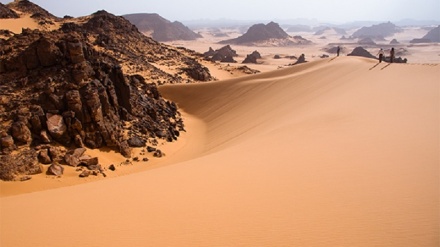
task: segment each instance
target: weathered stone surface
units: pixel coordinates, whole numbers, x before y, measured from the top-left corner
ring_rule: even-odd
[[[13,137],[8,135],[1,137],[0,141],[1,139],[0,147],[3,154],[8,154],[10,153],[16,148]]]
[[[49,146],[48,151],[49,149],[49,154],[53,162],[56,162],[60,163],[64,161],[64,157],[66,153],[66,152],[65,148],[59,147]]]
[[[64,159],[67,165],[75,167],[81,164],[81,156],[85,153],[86,149],[84,148],[76,148],[78,149],[71,150],[66,153],[64,157]]]
[[[62,165],[55,163],[50,166],[49,167],[46,174],[49,175],[58,176],[62,176],[64,172],[64,167]]]
[[[65,124],[62,116],[60,115],[48,113],[47,115],[46,113],[47,120],[46,125],[47,123],[47,128],[49,133],[54,139],[58,140],[62,140],[65,136],[67,132],[67,128]]]
[[[144,72],[141,74],[149,76],[149,80],[178,83],[182,82],[180,75],[168,74],[150,63],[168,63],[176,66],[189,76],[184,81],[207,81],[212,79],[208,69],[200,64],[196,54],[182,48],[172,49],[144,36],[132,25],[124,19],[110,14],[100,10],[84,22],[62,24],[60,29],[49,32],[38,30],[24,29],[22,33],[3,40],[0,49],[0,68],[2,79],[2,95],[0,99],[2,110],[6,114],[0,114],[0,124],[5,127],[4,131],[6,135],[2,135],[1,152],[8,155],[15,149],[15,145],[21,145],[19,152],[24,148],[32,148],[46,143],[52,162],[63,162],[64,150],[58,155],[52,153],[52,147],[82,147],[95,148],[108,147],[117,151],[126,157],[131,157],[131,145],[135,144],[132,137],[138,138],[136,145],[160,138],[169,141],[174,141],[184,129],[183,121],[175,104],[162,98],[155,84],[145,80],[141,75],[130,76],[123,73],[120,65],[135,64],[139,69],[132,68],[131,72]],[[6,159],[14,174],[26,173],[34,168],[16,169],[12,159]],[[38,12],[35,18],[45,17],[43,12]],[[67,163],[78,165],[74,158]],[[23,8],[33,9],[32,5]],[[49,14],[44,18],[53,18]],[[6,171],[4,177],[10,177]],[[15,95],[13,101],[10,95]]]
[[[14,180],[19,175],[33,175],[38,174],[42,172],[42,168],[39,164],[36,151],[32,149],[25,149],[20,152],[13,155],[0,155],[0,179],[5,180],[9,180],[7,181]]]
[[[41,149],[39,153],[38,158],[39,162],[43,164],[51,164],[52,162],[51,157],[49,155],[49,150],[47,149]]]
[[[89,177],[91,175],[91,171],[87,170],[83,170],[85,171],[82,171],[80,175],[79,176],[79,177],[84,178]]]
[[[47,144],[52,142],[50,141],[52,141],[50,136],[46,130],[41,130],[40,135],[40,140],[41,142]]]
[[[141,138],[137,136],[132,136],[134,137],[131,137],[128,141],[129,146],[132,147],[142,147],[146,146],[146,140],[142,139]]]
[[[17,144],[29,144],[32,140],[31,132],[26,123],[22,122],[23,121],[13,122],[11,129],[12,136]]]
[[[81,63],[86,61],[84,56],[82,43],[78,41],[76,42],[71,42],[67,43],[69,54],[70,59],[73,64]]]
[[[98,157],[91,157],[87,155],[83,155],[85,156],[81,156],[79,159],[80,164],[89,168],[89,169],[94,166],[97,166],[99,163]]]

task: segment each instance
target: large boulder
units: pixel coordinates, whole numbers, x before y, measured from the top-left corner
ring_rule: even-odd
[[[48,131],[51,136],[56,140],[61,142],[62,143],[68,143],[69,139],[67,135],[67,127],[65,123],[64,122],[63,116],[56,114],[47,113],[46,118],[47,116],[47,123],[46,121]]]
[[[81,157],[86,151],[86,149],[84,148],[79,148],[68,151],[65,155],[64,158],[64,159],[67,165],[75,167],[81,164]]]
[[[64,167],[59,164],[55,163],[50,166],[49,167],[46,173],[48,175],[58,176],[62,176],[64,172]]]
[[[22,121],[17,121],[12,124],[11,130],[12,136],[17,144],[28,144],[32,141],[32,137],[31,132],[26,123]]]

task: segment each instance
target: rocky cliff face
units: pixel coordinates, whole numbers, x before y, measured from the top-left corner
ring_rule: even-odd
[[[165,61],[183,64],[182,71],[195,80],[211,80],[209,71],[192,58],[175,49],[162,45],[138,32],[136,28],[123,18],[112,15],[103,10],[83,19],[82,25],[71,22],[64,23],[59,30],[48,32],[36,30],[27,30],[6,40],[0,38],[0,179],[13,180],[19,176],[42,172],[40,163],[54,163],[52,169],[57,173],[63,170],[57,165],[65,163],[64,154],[70,149],[84,147],[95,148],[110,147],[128,158],[131,154],[131,147],[137,147],[162,140],[171,142],[177,139],[184,126],[176,105],[162,98],[153,80],[161,79],[173,82],[177,78],[154,67],[151,62],[159,63]],[[138,74],[126,75],[120,64],[135,64],[139,62],[138,68],[150,75],[148,81]]]

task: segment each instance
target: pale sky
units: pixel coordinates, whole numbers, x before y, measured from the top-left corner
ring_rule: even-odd
[[[156,13],[171,21],[183,21],[205,19],[215,20],[220,19],[245,20],[282,20],[303,18],[329,22],[375,21],[398,21],[404,19],[427,20],[440,20],[440,0],[365,0],[361,1],[355,0],[185,0],[85,0],[30,0],[55,15],[61,17],[69,15],[74,17],[88,15],[102,9],[114,14],[119,15],[134,13]],[[13,0],[0,0],[4,4]]]

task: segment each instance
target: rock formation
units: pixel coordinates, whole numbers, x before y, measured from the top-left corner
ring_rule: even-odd
[[[401,44],[396,40],[398,39],[394,39],[389,42],[391,43],[389,44],[394,45]]]
[[[142,32],[148,35],[151,34],[151,37],[155,40],[162,42],[177,40],[194,40],[203,37],[199,34],[194,32],[180,22],[171,22],[165,19],[157,14],[148,14],[134,14],[124,15],[123,17],[130,21],[133,24]]]
[[[401,28],[398,27],[394,24],[390,22],[386,23],[383,23],[371,26],[372,27],[363,27],[355,32],[351,37],[363,39],[361,38],[367,38],[378,39],[383,40],[384,37],[390,36],[396,33],[401,32]]]
[[[440,25],[435,28],[431,30],[423,37],[419,39],[414,39],[409,43],[432,43],[432,42],[436,43],[440,43]]]
[[[104,11],[99,11],[78,24],[69,21],[63,22],[60,29],[51,32],[25,29],[22,33],[0,41],[0,125],[0,179],[7,180],[19,179],[19,175],[30,175],[42,172],[41,164],[52,164],[49,174],[59,175],[63,172],[56,164],[70,164],[65,154],[72,148],[112,148],[127,157],[131,157],[131,146],[138,146],[148,143],[156,143],[160,140],[171,142],[177,139],[184,126],[176,105],[162,98],[153,80],[178,80],[177,76],[166,74],[149,63],[171,62],[181,64],[181,71],[194,80],[212,81],[209,71],[189,55],[190,51],[175,49],[162,45],[138,32],[137,28],[121,17],[117,17]],[[137,64],[148,79],[138,74],[125,74],[121,65]],[[87,162],[89,167],[95,160],[91,157]],[[17,4],[29,3],[23,0],[12,3]]]
[[[232,58],[239,56],[238,55],[235,50],[232,49],[230,45],[228,45],[214,51],[210,46],[209,51],[204,53],[205,60],[225,62],[233,63],[237,62]]]
[[[440,25],[438,26],[427,33],[422,39],[428,39],[432,42],[434,42],[439,43],[440,41]]]
[[[356,47],[351,53],[346,56],[357,56],[369,58],[376,59],[378,59],[369,52],[362,47]]]
[[[301,54],[299,58],[297,60],[293,65],[302,64],[300,63],[305,63],[307,62],[305,58],[305,54]]]
[[[257,64],[257,59],[261,59],[261,55],[260,54],[258,51],[254,51],[253,53],[247,55],[247,56],[243,62],[242,62],[243,64],[250,63]]]
[[[271,22],[266,25],[264,24],[257,24],[250,27],[246,33],[241,36],[237,38],[223,41],[218,43],[225,44],[250,45],[259,45],[268,46],[272,45],[283,46],[299,44],[308,44],[311,42],[299,36],[290,37],[276,22]]]
[[[14,11],[1,3],[0,4],[0,19],[18,18],[19,18],[19,15]]]

